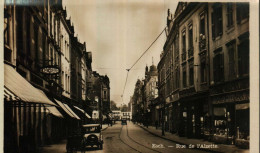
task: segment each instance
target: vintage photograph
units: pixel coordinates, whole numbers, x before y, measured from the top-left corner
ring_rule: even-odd
[[[111,153],[133,152],[146,153],[246,153],[250,153],[250,125],[250,99],[250,57],[251,46],[250,41],[250,2],[208,2],[157,0],[95,0],[4,0],[3,29],[4,62],[3,125],[3,153],[64,153],[68,152]]]

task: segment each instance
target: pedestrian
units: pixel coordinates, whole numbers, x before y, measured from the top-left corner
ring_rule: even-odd
[[[111,119],[110,122],[112,128],[113,123]]]
[[[158,128],[158,121],[156,119],[155,124],[157,130]]]

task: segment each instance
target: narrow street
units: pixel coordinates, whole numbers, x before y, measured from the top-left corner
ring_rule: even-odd
[[[251,77],[250,65],[252,60],[251,55],[258,57],[257,49],[252,48],[251,37],[256,38],[249,23],[252,19],[252,0],[241,2],[192,2],[165,0],[128,1],[112,0],[80,0],[76,1],[68,0],[28,0],[19,1],[5,0],[3,14],[3,42],[2,85],[3,107],[2,112],[3,153],[55,153],[84,152],[125,153],[131,152],[146,153],[195,153],[199,152],[222,153],[238,153],[259,152],[259,135],[258,118],[259,114],[258,107],[257,95],[259,88],[258,77]],[[254,61],[260,62],[257,57]]]
[[[128,152],[157,153],[173,153],[171,152],[178,153],[200,153],[205,152],[195,149],[184,149],[176,148],[176,143],[166,140],[163,139],[153,135],[144,130],[137,125],[133,124],[132,122],[128,122],[128,125],[121,125],[119,121],[116,124],[111,127],[109,127],[105,130],[102,132],[104,141],[104,146],[103,150],[99,150],[98,148],[88,148],[87,147],[86,152],[95,153],[117,153]],[[62,143],[60,144],[50,146],[42,148],[41,153],[53,153],[51,152],[60,153],[65,153],[66,151],[66,141],[62,141]],[[152,145],[157,146],[157,148],[153,148]]]

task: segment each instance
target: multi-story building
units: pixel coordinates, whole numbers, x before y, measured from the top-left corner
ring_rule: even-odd
[[[208,110],[208,95],[207,66],[206,68],[207,62],[208,50],[206,44],[202,47],[202,41],[207,42],[207,38],[204,37],[208,32],[205,25],[207,21],[207,14],[206,16],[207,8],[207,3],[179,3],[174,16],[176,24],[178,25],[179,41],[179,53],[180,61],[179,59],[180,71],[180,84],[179,93],[180,115],[181,121],[179,126],[184,127],[179,129],[179,134],[184,136],[200,138],[205,132],[201,130],[206,130],[207,128],[205,122],[207,116]],[[196,26],[199,30],[194,30]]]
[[[159,101],[164,104],[165,116],[172,114],[172,117],[165,117],[165,122],[169,118],[171,122],[169,128],[172,132],[177,133],[181,136],[194,137],[199,138],[203,137],[218,142],[236,143],[238,146],[243,140],[244,146],[248,146],[249,138],[249,123],[249,21],[249,3],[208,3],[180,2],[177,7],[173,19],[170,12],[168,12],[167,22],[168,32],[167,39],[158,65],[159,91]],[[168,69],[170,65],[173,81],[167,82],[169,73]],[[169,102],[172,110],[167,112],[167,105]],[[172,59],[168,60],[168,55],[172,56]],[[169,84],[173,85],[172,89]]]
[[[132,97],[132,118],[134,122],[143,122],[141,121],[144,110],[143,109],[143,92],[142,94],[143,82],[139,79],[138,79],[135,85],[134,93]]]
[[[61,58],[61,81],[63,90],[62,95],[67,98],[70,98],[70,94],[71,90],[70,85],[71,87],[71,77],[70,58],[71,60],[70,56],[71,48],[70,35],[74,32],[71,26],[72,25],[68,25],[69,22],[67,20],[67,14],[66,10],[61,10],[60,13],[61,11],[59,18],[60,22],[59,26],[60,24],[60,40]]]
[[[87,50],[85,48],[86,46],[78,41],[78,38],[73,35],[75,34],[71,35],[71,55],[74,55],[72,56],[71,57],[71,96],[72,102],[76,105],[82,105],[82,77],[81,70],[82,68],[81,63],[81,58],[83,54],[83,50]]]
[[[46,105],[56,105],[49,99],[50,95],[54,98],[60,98],[62,90],[59,74],[61,66],[61,62],[59,45],[59,40],[55,39],[53,32],[57,32],[57,28],[55,31],[48,30],[52,27],[55,27],[53,20],[50,20],[51,16],[51,12],[56,14],[57,5],[61,3],[60,1],[51,2],[47,0],[43,0],[28,6],[22,6],[19,2],[15,3],[8,1],[5,2],[5,31],[4,29],[5,49],[4,53],[5,61],[5,90],[11,92],[12,95],[7,94],[5,100],[5,135],[4,143],[5,147],[5,152],[33,152],[38,147],[46,143],[54,131],[51,131],[47,126],[46,119],[48,118]],[[51,107],[49,114],[56,112],[56,117],[63,117],[55,107]],[[65,135],[64,130],[56,132],[56,138],[60,135]],[[59,118],[55,118],[62,124],[63,124]],[[13,96],[17,98],[7,98],[10,96]],[[48,125],[59,127],[59,125]]]
[[[110,112],[110,84],[109,79],[107,75],[103,76],[98,73],[95,71],[93,71],[92,75],[88,80],[88,90],[91,94],[89,98],[91,99],[88,102],[90,103],[89,106],[91,109],[99,112],[99,119],[101,120],[103,117],[103,115],[107,116]]]
[[[107,115],[110,111],[110,81],[107,75],[103,76],[101,76],[102,86],[102,111],[104,115]]]
[[[210,85],[209,89],[210,95],[210,104],[212,107],[212,126],[215,134],[213,138],[214,141],[220,141],[227,140],[228,143],[235,143],[238,145],[243,144],[242,142],[246,142],[244,145],[248,147],[249,139],[249,64],[249,3],[209,3],[208,6],[209,26],[208,24],[209,33],[208,37],[209,41],[210,79]]]
[[[152,64],[149,69],[147,65],[145,69],[145,71],[144,88],[144,94],[143,96],[145,97],[144,106],[144,111],[146,118],[147,119],[149,123],[147,124],[155,124],[156,119],[158,122],[158,110],[153,108],[157,106],[155,105],[152,106],[153,103],[154,105],[154,101],[158,96],[158,91],[157,87],[158,77],[156,65]],[[155,111],[152,111],[153,110]]]
[[[84,123],[86,117],[91,118],[81,109],[90,110],[86,107],[81,103],[87,100],[86,93],[86,79],[92,75],[91,65],[92,61],[91,52],[86,52],[86,43],[80,43],[74,35],[74,28],[70,19],[66,19],[66,11],[62,7],[62,0],[57,0],[53,1],[47,0],[41,0],[39,1],[34,1],[27,6],[23,5],[21,1],[5,1],[4,10],[4,73],[5,77],[4,120],[5,125],[4,140],[5,152],[36,152],[38,147],[48,143],[62,139],[75,130],[81,121]],[[106,99],[110,102],[109,81],[107,75],[104,80],[106,80],[104,84],[107,89],[107,94]]]

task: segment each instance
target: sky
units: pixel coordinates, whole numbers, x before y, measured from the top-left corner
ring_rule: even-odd
[[[149,50],[129,72],[124,94],[122,98],[122,96],[127,74],[126,69],[129,69],[142,54],[156,38],[166,26],[167,13],[168,7],[174,15],[177,4],[177,1],[165,0],[101,0],[64,0],[63,4],[67,11],[67,18],[71,18],[73,24],[75,29],[75,35],[79,37],[80,42],[86,42],[87,51],[92,51],[92,69],[102,75],[107,75],[110,80],[110,99],[114,101],[119,105],[128,103],[133,93],[137,79],[143,79],[144,77],[146,65],[152,65],[152,58],[155,66],[157,66],[160,59],[160,55],[163,49],[163,46],[166,40],[166,35],[164,32]]]

